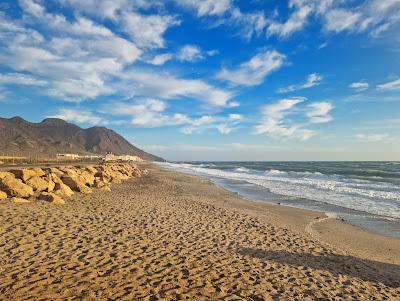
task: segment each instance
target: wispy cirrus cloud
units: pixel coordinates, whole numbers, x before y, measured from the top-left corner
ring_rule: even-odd
[[[400,90],[400,78],[398,79],[397,79],[381,84],[377,86],[377,89],[381,91],[387,91]]]
[[[269,50],[265,51],[261,51],[258,53],[248,61],[240,64],[240,65],[233,69],[223,68],[219,71],[216,77],[221,80],[227,81],[233,85],[242,86],[255,86],[261,84],[268,75],[275,71],[279,70],[283,65],[285,61],[286,56],[280,53],[275,50]]]
[[[362,134],[356,134],[354,137],[360,142],[371,143],[380,142],[385,140],[390,137],[389,136],[388,134],[384,134],[378,133],[380,134],[374,133],[363,134],[365,133]]]
[[[304,83],[298,84],[290,85],[287,87],[282,88],[278,89],[277,93],[287,93],[305,89],[310,88],[316,86],[318,86],[323,79],[323,76],[317,73],[313,73],[308,75],[306,80]]]

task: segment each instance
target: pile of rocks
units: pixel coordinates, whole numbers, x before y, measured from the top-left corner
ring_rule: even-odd
[[[65,204],[64,199],[70,197],[76,192],[85,194],[89,194],[93,192],[93,188],[97,188],[103,191],[111,191],[110,183],[119,183],[132,177],[140,177],[148,171],[142,170],[133,164],[125,164],[107,163],[109,164],[84,166],[66,166],[46,168],[14,169],[0,172],[0,200],[10,199],[12,202],[19,203],[29,202],[34,199],[41,200],[58,204]]]

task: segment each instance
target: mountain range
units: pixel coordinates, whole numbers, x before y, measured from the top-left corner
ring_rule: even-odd
[[[113,130],[103,127],[96,126],[84,129],[76,125],[57,118],[48,118],[38,123],[34,123],[27,121],[20,117],[15,117],[11,118],[0,118],[0,154],[7,155],[53,157],[58,153],[71,153],[84,155],[95,154],[99,154],[103,155],[107,152],[111,152],[117,155],[122,155],[122,154],[139,156],[143,159],[153,161],[164,161],[164,159],[148,153],[136,147],[130,143],[124,138]]]

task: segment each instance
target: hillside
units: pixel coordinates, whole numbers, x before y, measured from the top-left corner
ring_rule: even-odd
[[[46,119],[39,123],[32,123],[27,121],[20,117],[15,117],[8,119],[4,118],[0,118],[0,154],[7,154],[30,155],[37,154],[41,156],[54,156],[58,153],[99,154],[104,154],[108,151],[118,155],[123,154],[135,155],[147,160],[156,161],[164,161],[163,159],[148,153],[134,146],[121,136],[112,130],[104,127],[92,127],[87,129],[83,129],[73,124],[67,122],[61,119],[51,118]]]

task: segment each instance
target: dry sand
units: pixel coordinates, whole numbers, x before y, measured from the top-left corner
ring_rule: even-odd
[[[400,300],[400,240],[371,234],[351,226],[331,220],[324,220],[325,216],[314,212],[280,206],[265,205],[248,201],[215,186],[203,179],[162,170],[154,166],[148,166],[150,175],[113,186],[113,192],[74,197],[62,206],[44,203],[14,204],[7,202],[0,204],[0,300]],[[377,239],[374,243],[368,244],[369,239]]]

